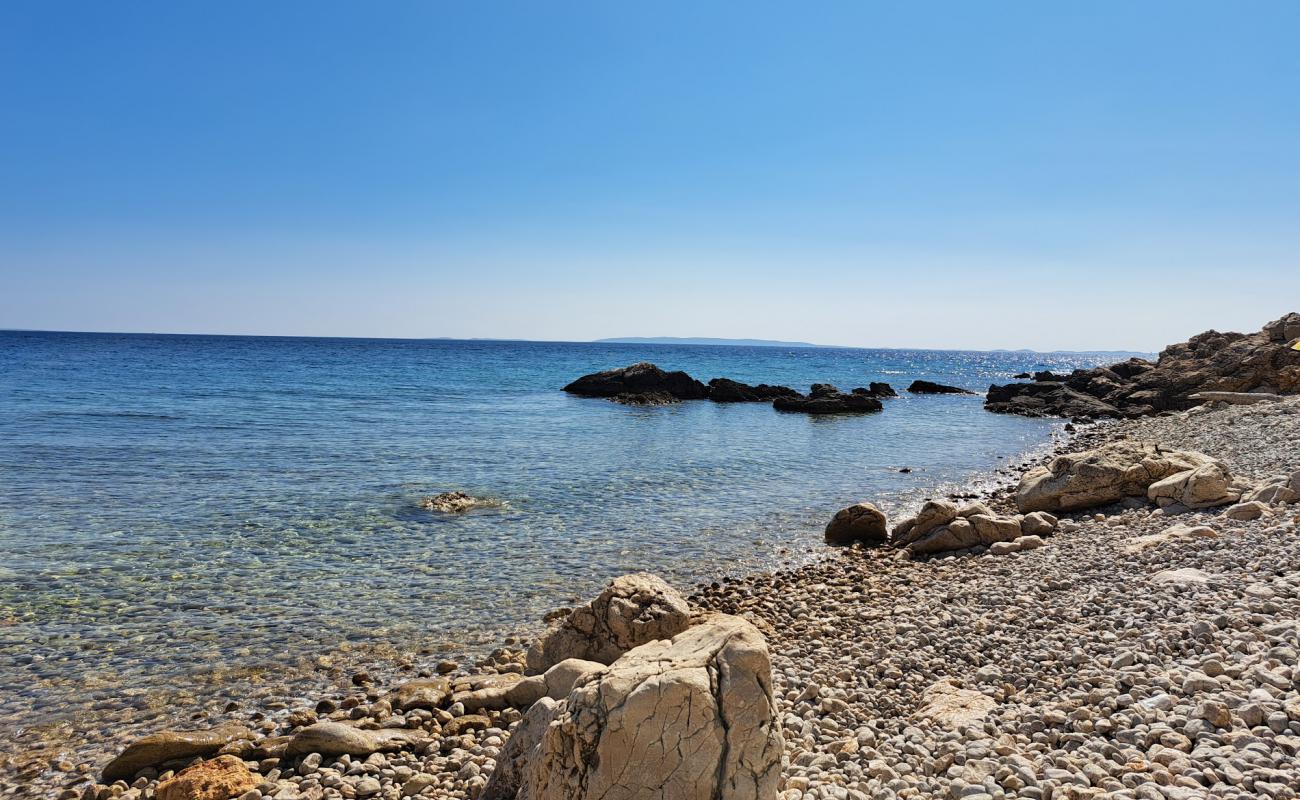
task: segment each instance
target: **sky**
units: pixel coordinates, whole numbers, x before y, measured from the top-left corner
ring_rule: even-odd
[[[888,347],[1154,350],[1208,328],[1254,330],[1300,303],[1300,2],[1098,2],[480,2],[76,2],[7,0],[0,20],[0,328],[257,334],[582,340],[620,336],[749,337]]]

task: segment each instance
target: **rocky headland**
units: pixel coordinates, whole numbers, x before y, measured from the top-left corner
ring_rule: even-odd
[[[1066,377],[1036,372],[1033,382],[990,386],[985,406],[989,411],[1034,416],[1059,416],[1085,418],[1134,417],[1186,409],[1210,400],[1225,402],[1261,402],[1259,395],[1295,394],[1300,391],[1300,314],[1290,313],[1251,334],[1206,332],[1166,348],[1155,362],[1135,358],[1109,366],[1075,371]]]

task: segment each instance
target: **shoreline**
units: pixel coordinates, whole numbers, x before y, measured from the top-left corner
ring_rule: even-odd
[[[804,563],[696,584],[683,592],[697,609],[742,614],[757,622],[769,640],[778,687],[777,696],[788,730],[793,721],[788,715],[801,704],[824,710],[817,697],[834,700],[835,676],[826,674],[821,655],[809,656],[836,627],[827,623],[843,616],[843,607],[879,601],[902,602],[919,584],[941,583],[948,602],[965,602],[950,590],[955,581],[977,582],[983,573],[1010,563],[1042,558],[1060,544],[1081,546],[1098,533],[1117,541],[1183,521],[1130,509],[1115,508],[1065,514],[1081,526],[1072,532],[1058,532],[1048,538],[1049,547],[1008,558],[982,554],[944,554],[900,562],[896,551],[867,548],[826,548]],[[1213,441],[1226,436],[1238,416],[1259,413],[1259,407],[1228,406],[1132,420],[1076,424],[1073,431],[1054,431],[1048,441],[993,471],[971,479],[985,479],[980,489],[955,494],[962,499],[977,498],[1002,511],[1009,507],[1014,475],[1063,453],[1075,452],[1146,431],[1161,431],[1164,436]],[[438,738],[424,752],[424,760],[413,753],[386,756],[436,778],[422,797],[472,797],[486,774],[518,711],[488,712],[489,723],[477,731]],[[377,727],[391,711],[385,698],[400,682],[396,679],[438,674],[431,661],[424,669],[392,670],[379,667],[359,681],[354,675],[336,675],[334,688],[317,691],[317,710],[329,709],[337,719],[370,720]],[[490,654],[456,673],[486,674],[519,672],[527,638],[541,630],[540,622],[528,633],[505,636]],[[284,730],[272,720],[306,722],[309,708],[250,708],[225,717],[255,723],[267,734]],[[818,730],[812,750],[796,748],[783,783],[782,800],[814,796],[805,793],[800,759],[825,745]],[[790,598],[799,598],[793,606],[818,604],[822,608],[816,627],[798,616],[785,620]],[[1284,428],[1300,437],[1300,401],[1288,400],[1276,407],[1292,409]],[[824,706],[837,714],[864,705],[841,698]],[[890,620],[897,614],[880,611],[865,615],[874,625]],[[830,586],[839,603],[831,610],[826,597],[814,598]],[[1217,509],[1188,514],[1187,520],[1213,517]],[[72,787],[61,792],[51,785],[53,796],[73,798]],[[90,794],[78,787],[75,797],[99,797],[103,787]],[[1275,471],[1286,471],[1300,464],[1270,463]],[[915,695],[891,701],[897,707],[916,700]],[[269,771],[279,770],[279,757],[269,757]],[[1112,511],[1103,525],[1094,518],[1103,511]],[[815,773],[806,786],[815,789],[820,785]],[[804,696],[813,684],[820,687],[812,698]],[[1252,448],[1224,446],[1238,454]],[[138,789],[149,789],[155,782],[147,780]],[[1246,473],[1260,478],[1259,468]],[[1274,451],[1275,461],[1287,454]]]
[[[101,737],[91,732],[95,727],[116,724],[105,718],[84,719],[87,712],[79,711],[50,723],[40,722],[21,730],[11,745],[29,752],[26,758],[0,756],[0,776],[7,774],[49,790],[52,797],[97,779],[99,770],[128,740],[160,730],[180,730],[231,723],[263,731],[269,722],[284,724],[294,713],[327,698],[340,703],[363,688],[390,690],[404,681],[435,674],[438,662],[454,661],[472,673],[501,664],[492,657],[512,650],[521,654],[526,642],[546,629],[546,621],[538,620],[478,633],[462,647],[453,649],[399,649],[382,642],[367,643],[327,656],[302,656],[289,671],[283,663],[196,675],[186,682],[189,688],[150,688],[127,705],[146,712],[196,700],[194,691],[203,687],[228,687],[234,691],[214,691],[201,697],[190,713],[146,718],[125,727],[130,734]],[[1009,474],[1024,464],[1045,459],[1071,437],[1053,425],[1044,440],[957,481],[945,480],[906,492],[894,506],[900,510],[918,505],[931,497],[973,498],[986,496],[1009,483]],[[793,539],[774,548],[769,567],[739,572],[718,568],[712,578],[702,577],[681,589],[694,595],[709,587],[802,569],[840,556],[842,548],[817,543],[800,553],[788,549],[803,540]],[[0,797],[13,796],[10,789],[0,782]],[[354,676],[367,676],[365,684],[357,684]],[[69,742],[82,745],[72,753]],[[347,657],[365,651],[371,655]]]

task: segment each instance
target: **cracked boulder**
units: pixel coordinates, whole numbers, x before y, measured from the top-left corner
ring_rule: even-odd
[[[1237,503],[1243,488],[1235,483],[1227,466],[1217,461],[1171,475],[1150,485],[1147,491],[1148,498],[1162,508],[1176,503],[1191,509],[1201,509]]]
[[[635,573],[616,578],[591,602],[572,611],[564,619],[547,630],[530,648],[526,657],[527,672],[531,675],[541,674],[567,658],[609,664],[633,648],[655,640],[671,638],[690,626],[690,607],[684,597],[660,578],[646,573]]]
[[[755,627],[739,617],[716,614],[667,641],[657,641],[632,649],[608,668],[576,686],[569,696],[552,710],[539,706],[527,730],[529,740],[543,727],[541,737],[526,755],[504,751],[499,758],[523,764],[518,780],[518,800],[640,800],[644,798],[671,798],[675,800],[773,800],[780,780],[782,741],[772,692],[770,659],[766,643]]]
[[[1173,450],[1151,442],[1116,441],[1093,450],[1056,456],[1047,466],[1030,469],[1022,475],[1015,494],[1016,507],[1023,513],[1038,511],[1072,511],[1110,504],[1132,497],[1146,497],[1151,485],[1171,476],[1220,462],[1196,451]]]

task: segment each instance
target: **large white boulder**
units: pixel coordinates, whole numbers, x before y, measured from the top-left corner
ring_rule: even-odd
[[[1114,503],[1129,497],[1145,497],[1149,486],[1167,477],[1219,462],[1199,452],[1172,450],[1151,442],[1117,441],[1086,452],[1065,454],[1054,458],[1047,466],[1031,469],[1022,476],[1014,498],[1021,513],[1037,511],[1071,511]]]
[[[1162,508],[1177,503],[1191,509],[1199,509],[1232,504],[1240,498],[1241,488],[1236,485],[1228,468],[1220,462],[1210,462],[1192,469],[1176,473],[1151,484],[1147,490],[1148,498]]]
[[[547,630],[530,648],[526,657],[527,672],[531,675],[541,674],[567,658],[608,664],[633,648],[655,640],[668,639],[685,630],[690,624],[690,608],[685,598],[660,578],[646,573],[636,573],[617,577],[591,602],[574,610],[564,619]]]
[[[642,800],[646,798],[671,798],[675,800],[771,800],[776,796],[781,770],[782,740],[772,692],[770,659],[765,641],[757,629],[743,618],[712,615],[669,641],[657,641],[632,649],[603,671],[582,679],[566,699],[548,711],[537,705],[526,732],[529,742],[540,727],[545,729],[526,755],[506,748],[497,764],[518,771],[518,800]]]

